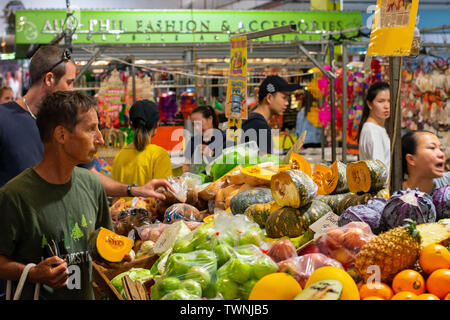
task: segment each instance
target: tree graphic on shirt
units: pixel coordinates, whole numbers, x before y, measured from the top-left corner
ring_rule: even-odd
[[[82,238],[84,235],[82,231],[78,225],[78,223],[75,223],[75,225],[72,231],[71,235],[72,239],[76,240]]]
[[[87,223],[84,213],[82,216],[81,226],[83,227],[87,227]]]

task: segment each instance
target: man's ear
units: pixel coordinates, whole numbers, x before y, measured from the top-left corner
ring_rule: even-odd
[[[67,131],[63,126],[59,125],[54,129],[53,136],[56,141],[61,144],[64,144],[67,138]]]
[[[55,81],[54,74],[50,72],[49,72],[45,74],[44,78],[44,82],[47,87],[51,87],[54,83]]]

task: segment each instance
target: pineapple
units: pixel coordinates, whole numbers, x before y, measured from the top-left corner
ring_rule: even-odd
[[[421,243],[422,247],[426,246],[433,243],[438,243],[442,245],[446,246],[450,244],[450,224],[446,224],[442,222],[436,222],[434,223],[426,223],[418,225],[417,228],[419,230],[421,237]]]
[[[375,237],[364,245],[356,256],[355,267],[357,271],[365,281],[370,277],[375,275],[375,270],[368,268],[371,266],[378,266],[380,271],[380,279],[378,281],[389,283],[398,272],[414,265],[419,256],[421,247],[421,239],[415,223],[411,221],[406,225],[392,229]]]

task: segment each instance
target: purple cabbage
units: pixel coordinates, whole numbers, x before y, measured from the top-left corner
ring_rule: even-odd
[[[338,226],[343,226],[353,221],[360,222],[364,222],[368,224],[374,234],[380,234],[380,224],[382,212],[387,202],[385,198],[378,197],[368,201],[366,204],[356,205],[348,208],[338,217]]]
[[[388,199],[381,216],[381,231],[385,231],[405,224],[405,219],[410,219],[419,224],[431,222],[436,222],[436,210],[431,197],[429,194],[419,191],[417,188],[413,189],[408,189],[406,190],[400,190],[396,192]]]
[[[436,209],[437,220],[443,219],[450,218],[450,185],[446,185],[446,186],[436,189],[432,194],[432,199]]]

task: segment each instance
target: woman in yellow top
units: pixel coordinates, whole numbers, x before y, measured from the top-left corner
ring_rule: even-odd
[[[151,143],[151,139],[156,133],[160,118],[159,109],[156,104],[148,100],[139,100],[133,104],[130,110],[130,120],[134,133],[133,142],[126,146],[115,156],[112,167],[111,178],[120,182],[129,184],[134,183],[139,185],[143,185],[153,179],[166,179],[172,175],[172,168],[169,154],[166,149]]]

